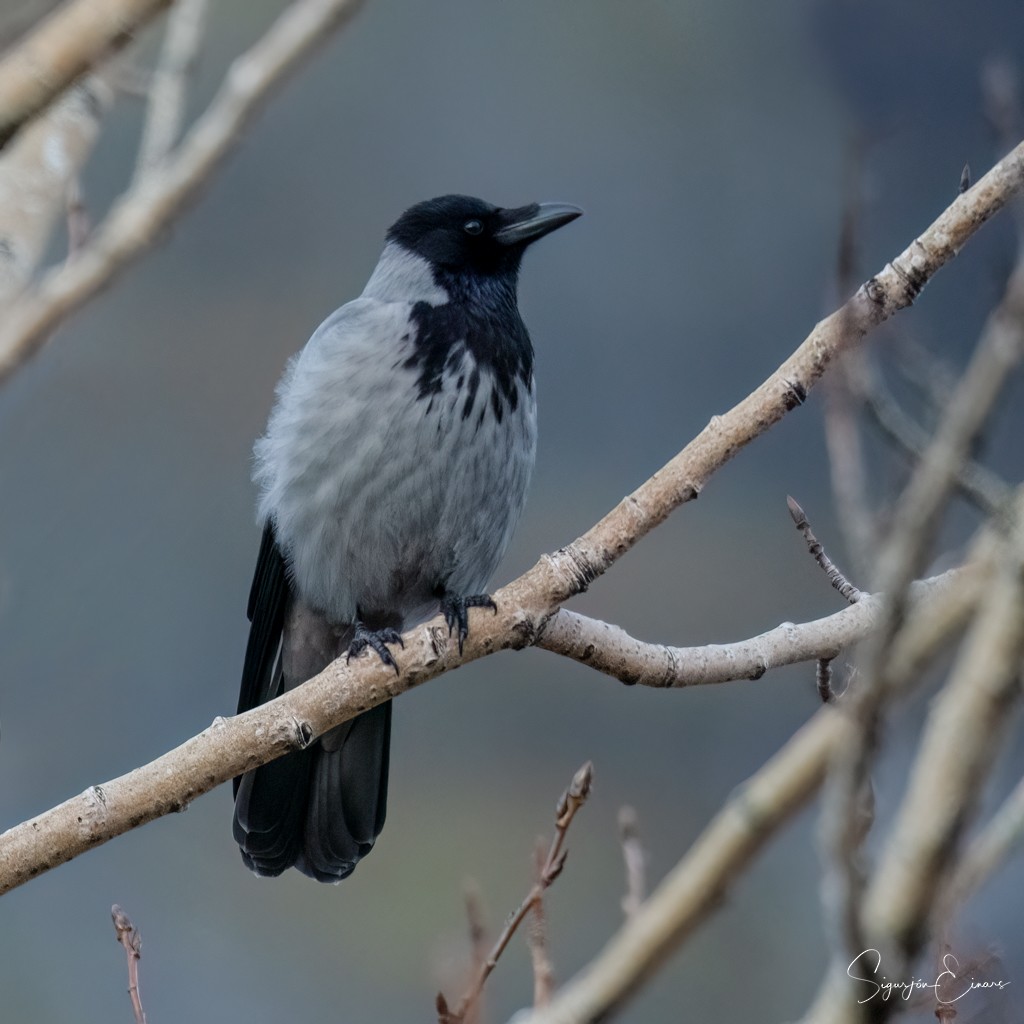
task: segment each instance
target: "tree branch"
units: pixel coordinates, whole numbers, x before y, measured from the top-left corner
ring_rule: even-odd
[[[25,124],[104,58],[127,44],[135,32],[158,15],[173,0],[69,0],[44,19],[0,59],[0,150],[4,147]]]
[[[101,786],[96,787],[0,835],[0,894],[133,827],[175,810],[224,781],[307,744],[327,730],[450,669],[502,649],[521,648],[535,642],[559,605],[586,587],[681,504],[696,497],[714,472],[803,401],[835,356],[916,297],[924,283],[959,251],[974,232],[1024,186],[1024,143],[959,198],[899,257],[863,286],[838,312],[820,322],[799,348],[767,380],[726,414],[714,418],[690,444],[575,542],[541,559],[532,569],[496,593],[497,613],[478,616],[461,657],[451,647],[439,618],[406,634],[401,675],[372,659],[338,660],[310,681],[267,704],[230,719],[218,719],[205,731],[149,764]],[[293,16],[303,8],[306,27],[312,19],[307,3],[290,8]],[[83,254],[70,267],[87,261]]]
[[[728,644],[682,647],[647,643],[633,638],[622,628],[563,609],[549,620],[535,646],[578,661],[629,685],[637,684],[659,688],[687,687],[761,678],[770,669],[803,662],[834,658],[871,634],[881,617],[882,595],[861,593],[859,601],[827,617],[800,624],[785,623],[755,637]],[[914,584],[911,598],[924,611],[931,607],[944,589],[954,585],[969,568],[958,568]]]
[[[153,172],[167,159],[179,137],[185,110],[187,77],[195,64],[201,45],[209,0],[179,0],[178,6],[170,13],[159,59],[150,84],[146,117],[143,129],[133,184],[141,183],[145,176]]]
[[[10,306],[0,326],[0,382],[39,349],[66,317],[107,285],[120,270],[157,240],[166,225],[194,195],[230,151],[271,90],[335,29],[352,17],[362,0],[297,0],[285,10],[261,39],[231,65],[219,92],[177,148],[152,173],[144,175],[115,204],[73,262],[49,272],[36,287]]]

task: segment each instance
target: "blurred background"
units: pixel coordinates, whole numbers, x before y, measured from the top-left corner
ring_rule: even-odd
[[[0,828],[149,760],[233,710],[246,635],[245,604],[258,544],[249,461],[284,363],[330,310],[361,292],[389,224],[413,201],[458,190],[508,206],[546,199],[579,203],[587,216],[528,253],[520,304],[536,345],[541,435],[528,510],[495,585],[580,533],[776,367],[834,303],[836,251],[853,150],[862,151],[859,277],[869,277],[951,201],[966,161],[979,176],[1001,153],[982,106],[981,71],[986,61],[1024,59],[1024,7],[1016,0],[958,3],[870,0],[503,2],[370,0],[355,21],[273,99],[241,146],[165,240],[59,332],[45,350],[0,390]],[[489,658],[404,696],[395,706],[389,822],[373,854],[344,885],[324,888],[293,872],[269,882],[246,872],[230,835],[231,793],[223,786],[178,815],[138,829],[5,896],[0,920],[3,1021],[130,1021],[123,952],[115,945],[108,908],[120,902],[143,933],[142,992],[150,1021],[431,1020],[436,990],[456,1001],[469,952],[462,891],[468,877],[479,883],[491,925],[497,928],[529,888],[534,837],[550,831],[555,800],[583,760],[595,762],[594,794],[569,832],[569,864],[547,899],[552,960],[562,982],[588,961],[620,923],[624,876],[615,818],[624,802],[637,808],[653,884],[676,862],[726,796],[816,710],[813,665],[770,673],[759,681],[667,693],[627,687],[538,650]],[[683,645],[730,641],[841,607],[791,525],[784,496],[797,496],[832,555],[842,563],[818,394],[719,473],[705,490],[572,605],[649,639]],[[792,823],[735,888],[727,904],[621,1015],[623,1022],[793,1019],[808,1005],[825,965],[814,810]],[[993,222],[870,350],[883,371],[901,331],[961,368],[1015,258],[1012,218]],[[958,953],[1000,956],[996,976],[1014,982],[977,1020],[1019,1019],[1024,976],[1020,861],[980,893],[953,930]],[[192,110],[205,106],[231,57],[255,39],[280,9],[268,0],[219,0],[192,87]],[[143,105],[121,97],[81,185],[94,220],[128,183]],[[894,813],[927,704],[928,691],[900,712],[875,779],[881,825]],[[1017,378],[1002,401],[983,456],[1013,482],[1024,476],[1022,386]],[[517,937],[488,985],[489,1020],[502,1021],[532,998],[526,944]],[[871,489],[883,499],[905,475],[906,463],[869,432]],[[1024,771],[1020,742],[1002,758],[989,799],[993,804]],[[944,546],[954,549],[977,520],[965,505],[952,514]]]

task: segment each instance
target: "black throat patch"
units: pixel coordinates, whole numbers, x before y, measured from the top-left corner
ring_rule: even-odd
[[[413,306],[410,317],[415,329],[412,354],[401,365],[417,372],[418,398],[429,401],[443,390],[443,377],[462,367],[462,372],[456,383],[464,419],[472,415],[479,394],[483,404],[479,411],[481,419],[489,406],[500,424],[506,410],[514,411],[518,404],[518,381],[528,388],[532,382],[533,356],[532,344],[518,311],[515,280],[449,274],[436,270],[435,277],[449,295],[449,303],[437,306],[421,301]]]

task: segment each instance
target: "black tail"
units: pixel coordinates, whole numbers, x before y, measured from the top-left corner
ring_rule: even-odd
[[[385,821],[392,708],[389,701],[328,732],[308,749],[278,759],[236,779],[233,833],[247,867],[260,875],[277,876],[291,866],[320,881],[337,882],[351,874],[357,862],[369,852]],[[344,649],[348,641],[325,621],[307,611],[295,635],[302,637],[297,659],[302,666],[289,665],[289,679],[284,678],[284,635],[298,608],[271,525],[266,525],[249,601],[250,631],[238,708],[240,714],[279,695],[318,671]]]
[[[236,797],[233,832],[247,866],[257,874],[275,876],[292,866],[318,881],[336,882],[349,876],[360,859],[369,853],[385,822],[391,723],[391,702],[387,702],[330,731],[310,748],[274,761],[242,777]]]

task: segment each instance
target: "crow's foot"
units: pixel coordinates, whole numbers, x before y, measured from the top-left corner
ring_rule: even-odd
[[[468,609],[472,607],[489,607],[497,614],[497,606],[491,597],[486,594],[459,597],[447,596],[440,601],[440,607],[449,629],[449,637],[454,629],[458,628],[458,645],[460,656],[463,651],[464,642],[468,635]]]
[[[384,664],[393,668],[398,675],[399,668],[387,645],[396,643],[404,649],[404,643],[398,631],[392,628],[386,628],[375,631],[368,630],[362,623],[357,622],[354,636],[349,646],[346,657],[346,663],[350,661],[353,656],[358,656],[364,649],[369,648],[376,652]]]

